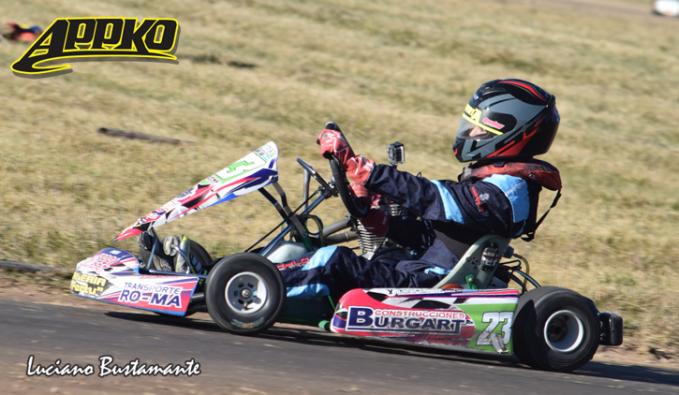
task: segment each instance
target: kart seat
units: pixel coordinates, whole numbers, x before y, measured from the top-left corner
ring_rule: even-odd
[[[476,288],[480,289],[487,288],[493,279],[498,264],[501,257],[511,257],[513,254],[513,250],[509,245],[510,239],[505,238],[495,235],[487,235],[480,238],[465,250],[458,262],[449,273],[434,286],[434,288],[447,288],[458,284],[463,285],[468,288]]]

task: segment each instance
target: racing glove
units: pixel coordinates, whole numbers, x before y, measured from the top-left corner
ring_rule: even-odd
[[[346,169],[348,160],[354,157],[355,155],[347,140],[341,132],[329,129],[324,129],[320,134],[316,142],[320,145],[320,155],[326,158],[331,155],[337,158],[341,165]]]
[[[371,197],[369,192],[364,186],[374,166],[374,162],[362,156],[356,156],[342,132],[325,128],[319,135],[317,142],[320,146],[320,154],[324,157],[331,155],[335,156],[344,168],[350,181],[350,186],[356,196],[360,198],[367,197]]]
[[[362,156],[358,155],[353,157],[349,159],[345,165],[346,173],[352,184],[357,184],[364,188],[364,184],[365,185],[374,167],[375,162]]]

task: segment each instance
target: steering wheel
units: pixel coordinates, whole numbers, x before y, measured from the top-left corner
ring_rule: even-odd
[[[319,173],[310,165],[300,158],[298,156],[297,160],[298,164],[326,190],[332,190],[331,186],[327,183]]]
[[[335,181],[335,186],[339,196],[350,215],[355,218],[362,218],[367,214],[370,208],[370,205],[355,195],[349,186],[349,182],[346,176],[345,170],[339,162],[333,155],[328,158],[333,177]]]

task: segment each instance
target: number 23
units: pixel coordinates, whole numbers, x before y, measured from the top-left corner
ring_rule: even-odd
[[[478,336],[477,345],[491,345],[490,337],[500,323],[504,323],[501,330],[503,336],[502,340],[504,344],[508,344],[511,338],[511,325],[513,316],[513,312],[485,312],[482,317],[482,322],[489,323],[483,332]]]

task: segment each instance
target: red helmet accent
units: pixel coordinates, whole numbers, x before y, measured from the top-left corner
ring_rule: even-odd
[[[539,99],[545,101],[545,97],[540,94],[530,83],[525,83],[519,80],[501,80],[503,81],[499,81],[499,83],[509,84],[513,85],[518,86],[527,90],[530,92]]]

